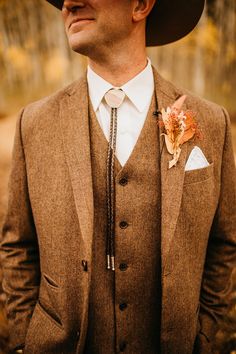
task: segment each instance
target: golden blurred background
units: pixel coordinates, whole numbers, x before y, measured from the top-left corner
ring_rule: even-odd
[[[55,9],[44,0],[0,0],[0,143],[0,228],[2,224],[7,202],[7,183],[9,174],[11,153],[17,113],[21,107],[32,101],[47,95],[79,77],[86,67],[86,58],[72,52],[68,47],[60,12]],[[231,116],[234,146],[236,154],[236,106],[235,102],[236,94],[236,0],[207,0],[207,6],[200,22],[195,30],[187,37],[173,44],[162,47],[148,48],[148,55],[154,65],[165,78],[206,98],[226,107]],[[235,292],[232,296],[232,309],[225,322],[219,335],[219,352],[223,354],[236,353],[236,325]],[[0,353],[7,353],[7,327],[3,310],[4,297],[0,287]]]

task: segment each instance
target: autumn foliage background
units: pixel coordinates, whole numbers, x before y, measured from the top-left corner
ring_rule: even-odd
[[[16,119],[18,110],[27,103],[45,96],[69,83],[78,77],[86,67],[86,58],[72,52],[68,47],[60,12],[55,9],[44,0],[0,0],[0,163],[0,229],[2,224],[7,202],[7,183],[9,174],[11,153]],[[159,72],[167,79],[194,92],[199,95],[214,101],[226,107],[231,116],[233,137],[236,151],[236,106],[235,102],[236,92],[236,0],[207,0],[206,9],[198,26],[189,36],[173,44],[162,47],[148,48],[148,55]],[[232,303],[231,310],[222,325],[222,329],[218,336],[218,349],[221,354],[236,353],[236,297],[235,290],[232,294]],[[3,307],[5,299],[0,286],[0,353],[7,353],[7,325],[4,314]]]

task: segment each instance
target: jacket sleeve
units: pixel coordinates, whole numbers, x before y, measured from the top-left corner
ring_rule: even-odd
[[[2,237],[0,247],[1,264],[3,272],[3,289],[7,296],[6,305],[6,309],[9,326],[10,340],[10,345],[11,349],[23,347],[28,326],[38,295],[40,274],[39,267],[39,257],[37,237],[29,198],[24,150],[22,140],[21,129],[23,110],[18,119],[16,129],[12,160],[12,166],[9,184],[9,192],[8,209],[2,231]]]
[[[227,112],[223,109],[226,124],[225,127],[225,139],[223,149],[221,169],[220,195],[218,205],[210,233],[205,263],[202,284],[200,299],[200,308],[198,324],[199,330],[196,340],[194,353],[199,354],[205,354],[212,353],[212,345],[213,339],[219,326],[220,321],[224,319],[229,303],[229,298],[232,288],[232,271],[236,264],[236,194],[235,171],[235,167],[233,149],[230,128],[230,120]]]

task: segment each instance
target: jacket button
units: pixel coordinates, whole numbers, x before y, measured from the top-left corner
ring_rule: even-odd
[[[124,341],[122,341],[119,345],[120,351],[123,352],[124,352],[127,346],[127,343]]]
[[[122,311],[124,311],[127,307],[127,303],[122,303],[119,305],[119,309]]]
[[[123,186],[127,185],[128,181],[127,177],[123,177],[119,180],[119,184]]]
[[[82,266],[84,271],[88,271],[88,262],[86,260],[82,260]]]
[[[121,221],[119,224],[120,228],[125,229],[128,227],[128,223],[125,221]]]
[[[119,269],[122,271],[126,271],[128,267],[129,266],[125,263],[122,263],[119,265]]]

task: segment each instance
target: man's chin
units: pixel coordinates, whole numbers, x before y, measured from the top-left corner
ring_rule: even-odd
[[[89,40],[83,39],[78,40],[78,38],[76,39],[70,39],[69,42],[70,48],[74,51],[80,54],[84,55],[89,56],[89,54],[94,46]]]

